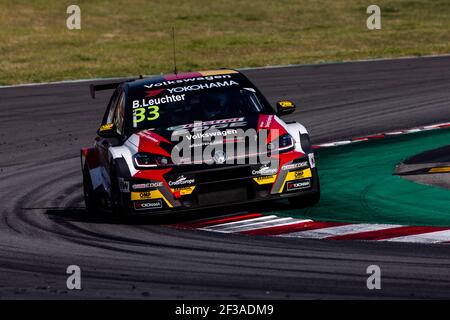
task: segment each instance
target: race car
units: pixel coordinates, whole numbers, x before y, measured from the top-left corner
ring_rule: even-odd
[[[279,101],[274,108],[245,75],[235,70],[221,69],[210,71],[193,72],[137,79],[90,86],[92,99],[99,90],[114,90],[107,107],[93,146],[81,150],[84,197],[87,210],[90,214],[106,212],[118,218],[136,215],[163,214],[194,209],[287,198],[296,207],[312,206],[320,200],[320,186],[314,155],[308,133],[304,126],[296,122],[284,122],[280,117],[292,113],[297,108],[293,102],[286,100]]]

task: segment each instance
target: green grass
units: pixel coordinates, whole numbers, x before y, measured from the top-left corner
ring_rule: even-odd
[[[389,224],[450,226],[450,212],[449,208],[450,194],[449,190],[435,186],[424,185],[407,180],[400,176],[393,174],[396,165],[405,159],[422,152],[440,147],[447,144],[450,138],[450,129],[442,129],[375,140],[337,147],[320,149],[316,153],[316,159],[321,185],[321,200],[316,206],[304,209],[287,210],[267,213],[300,218],[306,218],[321,221],[340,221],[362,223],[385,223]]]
[[[0,84],[8,84],[82,78],[165,73],[172,71],[171,27],[176,26],[179,70],[185,71],[223,67],[237,68],[269,65],[305,63],[387,57],[411,56],[450,53],[450,0],[376,0],[382,11],[382,30],[371,31],[366,28],[366,8],[371,2],[360,0],[276,0],[213,0],[163,0],[113,0],[109,1],[89,0],[68,1],[52,0],[0,0]],[[81,7],[82,29],[70,31],[66,27],[66,6],[75,3]]]

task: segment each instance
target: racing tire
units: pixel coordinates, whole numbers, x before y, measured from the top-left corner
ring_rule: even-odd
[[[301,134],[300,137],[300,141],[302,148],[306,154],[312,152],[312,145],[310,139],[309,134]]]
[[[86,211],[89,217],[95,217],[99,215],[100,211],[99,201],[98,200],[93,189],[90,175],[88,169],[85,167],[83,171],[83,190],[84,198],[86,209]]]
[[[125,222],[127,216],[126,211],[123,205],[120,192],[117,173],[116,165],[113,163],[111,167],[112,169],[110,175],[111,182],[110,191],[110,201],[112,217],[114,221],[119,222]]]

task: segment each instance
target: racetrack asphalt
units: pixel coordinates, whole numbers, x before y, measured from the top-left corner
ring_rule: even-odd
[[[0,298],[19,299],[23,298],[64,299],[93,298],[193,299],[260,298],[268,299],[325,298],[450,298],[450,246],[290,239],[229,235],[170,228],[163,225],[167,220],[141,221],[127,225],[87,220],[83,209],[79,152],[80,147],[91,145],[108,99],[109,92],[100,92],[95,100],[90,100],[88,83],[58,84],[0,89]],[[259,86],[271,101],[288,98],[297,103],[299,110],[285,119],[301,121],[309,129],[314,143],[385,131],[450,121],[450,57],[437,57],[251,70],[244,72]],[[77,264],[82,270],[82,291],[69,291],[66,287],[66,267]],[[366,286],[366,267],[379,264],[382,274],[382,290],[368,290]]]

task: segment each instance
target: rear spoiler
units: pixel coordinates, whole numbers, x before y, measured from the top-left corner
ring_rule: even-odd
[[[109,90],[116,89],[122,82],[117,82],[115,83],[100,84],[98,85],[90,84],[90,94],[93,100],[94,98],[95,100],[95,93],[96,91]]]
[[[129,82],[134,81],[139,79],[143,79],[143,76],[141,75],[140,74],[139,78],[131,79],[125,81],[108,83],[95,85],[94,84],[90,84],[90,94],[93,100],[94,98],[95,100],[95,92],[97,91],[110,90],[115,89],[120,85],[125,82]]]

